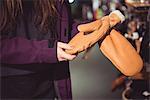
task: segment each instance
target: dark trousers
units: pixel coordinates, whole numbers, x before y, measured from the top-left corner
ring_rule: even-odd
[[[36,100],[34,99],[43,100],[52,100],[54,99],[56,95],[55,94],[54,84],[53,81],[51,81],[46,78],[42,77],[39,75],[20,75],[18,76],[13,76],[1,77],[1,100]]]

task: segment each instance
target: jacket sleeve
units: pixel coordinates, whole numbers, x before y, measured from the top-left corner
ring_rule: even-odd
[[[71,38],[72,38],[80,31],[77,30],[77,26],[81,23],[74,21],[73,21],[71,33]]]
[[[12,64],[22,64],[39,63],[54,63],[58,62],[57,55],[57,41],[55,41],[53,48],[49,48],[48,45],[48,40],[37,41],[35,40],[29,40],[25,38],[20,37],[17,37],[13,38],[4,38],[0,40],[0,59],[1,63]]]

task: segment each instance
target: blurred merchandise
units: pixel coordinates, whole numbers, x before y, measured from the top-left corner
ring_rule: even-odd
[[[120,10],[125,16],[126,20],[121,24],[118,24],[114,27],[123,34],[122,35],[126,37],[135,48],[142,58],[144,62],[144,67],[140,74],[136,76],[130,77],[123,76],[118,73],[120,75],[113,80],[112,87],[110,87],[114,93],[119,88],[117,87],[121,87],[125,90],[122,91],[122,98],[125,99],[141,99],[139,100],[147,99],[149,95],[150,90],[149,86],[150,82],[150,52],[149,54],[150,48],[150,36],[149,38],[150,32],[150,0],[76,0],[72,3],[71,4],[74,18],[79,21],[91,21],[99,19],[103,16],[107,15],[112,11],[116,10]],[[84,57],[82,58],[86,59],[89,58],[89,54],[85,53]],[[92,56],[92,53],[90,53],[90,56]],[[90,51],[92,50],[88,50],[86,52]]]

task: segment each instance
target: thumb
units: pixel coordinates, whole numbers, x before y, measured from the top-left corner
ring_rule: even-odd
[[[95,30],[99,28],[102,24],[102,23],[100,19],[89,23],[78,25],[78,27],[77,27],[79,31],[86,32],[94,31]]]

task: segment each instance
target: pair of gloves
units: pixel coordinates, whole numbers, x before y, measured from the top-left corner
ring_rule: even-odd
[[[125,19],[125,18],[122,13],[118,10],[111,12],[109,15],[105,16],[100,19],[90,23],[84,24],[78,26],[79,33],[73,37],[71,41],[68,44],[75,48],[71,50],[66,50],[66,52],[70,54],[74,54],[79,53],[91,47],[96,43],[99,41],[101,41],[99,48],[106,57],[114,64],[117,69],[125,75],[128,76],[132,76],[141,71],[141,70],[143,66],[143,62],[140,56],[136,51],[132,45],[117,31],[114,29],[113,28],[116,24],[124,21]]]

